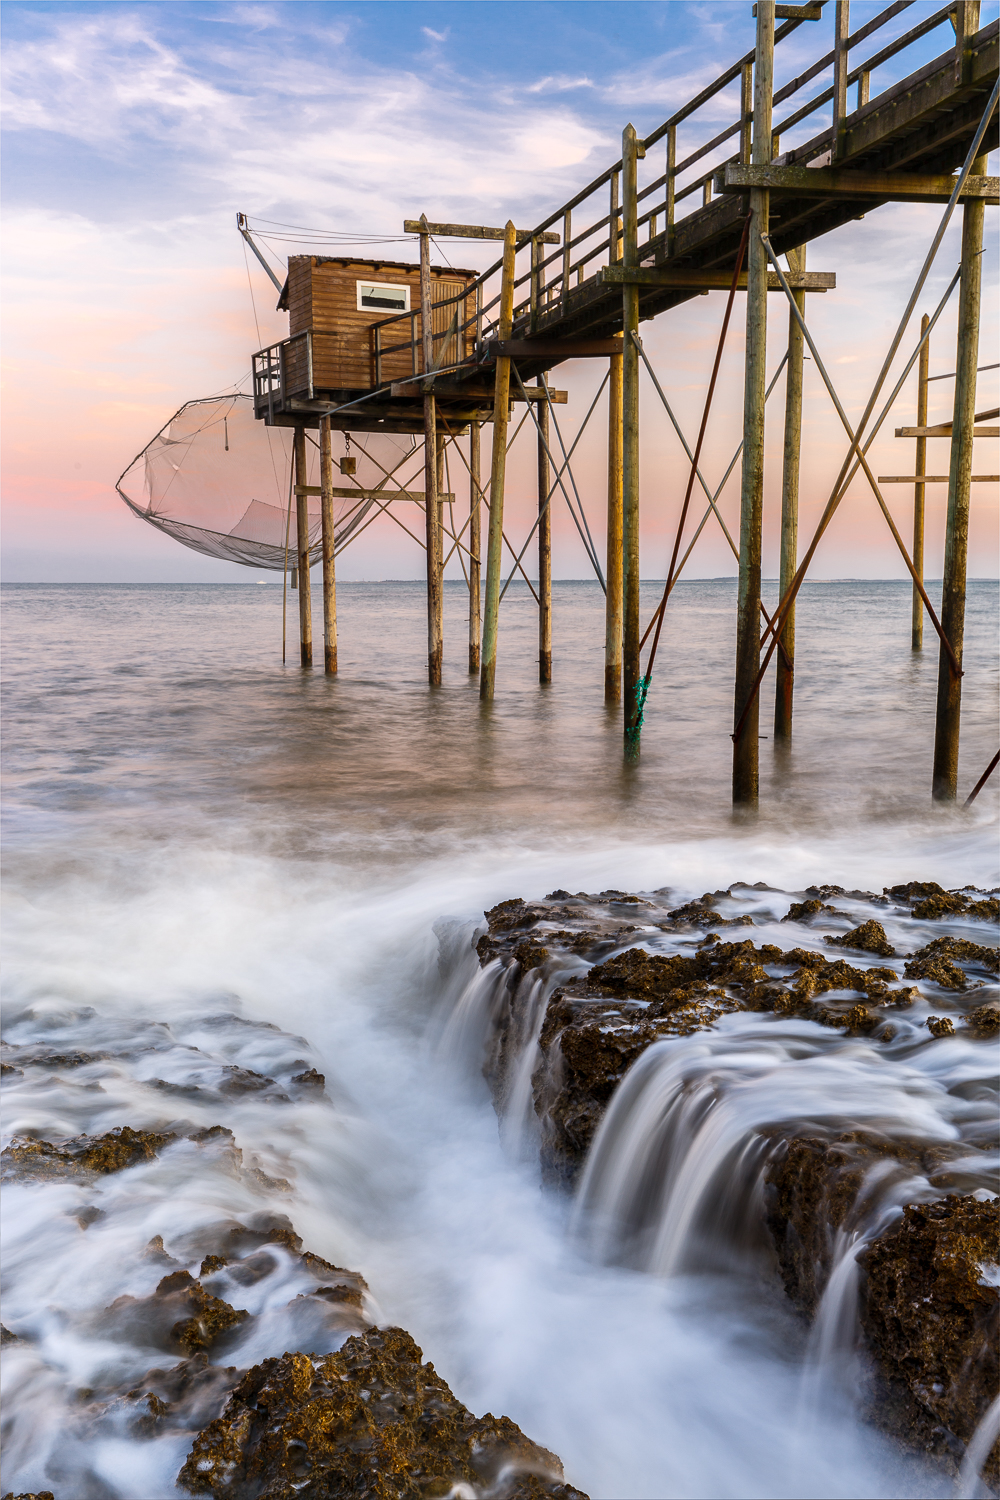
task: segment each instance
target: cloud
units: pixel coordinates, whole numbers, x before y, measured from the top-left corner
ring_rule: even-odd
[[[424,26],[420,28],[424,35],[433,41],[439,43],[443,43],[448,39],[449,33],[447,29],[442,32],[435,31],[429,27]]]

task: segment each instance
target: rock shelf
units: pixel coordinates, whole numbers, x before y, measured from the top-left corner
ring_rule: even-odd
[[[875,893],[812,886],[780,916],[777,903],[761,917],[768,924],[796,924],[806,940],[794,948],[753,941],[754,918],[733,908],[768,887],[733,886],[675,906],[666,892],[642,896],[610,889],[595,895],[557,890],[542,900],[509,899],[485,913],[487,930],[476,942],[481,965],[500,964],[483,1071],[502,1114],[524,1047],[537,1043],[531,1082],[544,1181],[571,1189],[611,1099],[628,1069],[651,1045],[712,1028],[723,1017],[743,1010],[816,1022],[874,1046],[893,1041],[893,1017],[928,999],[951,1014],[926,1018],[927,1043],[961,1035],[982,1042],[1000,1030],[995,977],[1000,969],[998,948],[947,932],[912,952],[898,953],[881,920],[870,915],[843,933],[822,933],[822,926],[853,921],[849,911],[828,904],[831,898],[886,909],[886,919],[996,922],[999,906],[992,893],[946,892],[932,882],[912,882]],[[807,1318],[815,1313],[831,1272],[836,1243],[859,1230],[872,1206],[872,1193],[919,1176],[943,1195],[936,1203],[915,1203],[861,1254],[863,1329],[869,1360],[869,1416],[892,1433],[955,1468],[997,1388],[996,1329],[1000,1300],[995,1274],[982,1270],[997,1263],[1000,1200],[947,1191],[962,1178],[950,1165],[970,1152],[968,1143],[886,1138],[873,1130],[853,1129],[832,1138],[773,1128],[765,1173],[765,1220],[777,1271],[791,1303]],[[983,1472],[992,1484],[1000,1480],[997,1444]]]

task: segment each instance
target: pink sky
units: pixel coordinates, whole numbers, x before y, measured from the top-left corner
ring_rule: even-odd
[[[351,52],[353,112],[318,86],[302,90],[289,64],[315,40],[306,23],[327,14],[331,38],[346,56],[352,46],[350,7],[215,7],[223,16],[257,16],[257,32],[232,28],[214,50],[192,49],[176,7],[109,5],[31,10],[26,4],[7,43],[8,181],[6,200],[4,423],[4,577],[16,580],[249,580],[253,572],[199,557],[130,516],[113,490],[119,472],[184,400],[226,389],[245,376],[253,349],[287,334],[270,282],[251,258],[248,275],[234,211],[363,234],[399,234],[403,216],[535,222],[617,155],[618,132],[630,113],[645,132],[671,108],[660,84],[606,90],[599,99],[546,77],[538,86],[531,131],[525,128],[525,96],[534,86],[510,66],[485,109],[475,80],[429,31],[437,84],[414,66],[374,65]],[[938,207],[887,206],[809,246],[809,268],[837,271],[838,290],[809,299],[809,321],[850,415],[858,416],[939,216]],[[642,327],[647,350],[693,444],[725,303],[714,293]],[[643,575],[662,577],[687,475],[685,459],[645,376],[641,413]],[[857,480],[816,560],[815,577],[903,577],[904,567],[867,487]],[[813,366],[807,364],[800,530],[807,533],[826,500],[847,441]],[[734,315],[702,468],[710,480],[720,477],[741,435],[742,298]],[[423,554],[385,520],[343,553],[338,569],[344,578],[421,577]],[[573,464],[599,548],[603,548],[607,421],[603,402]],[[783,391],[781,381],[768,409],[764,574],[776,573]],[[998,534],[995,488],[973,487],[970,574],[996,577]],[[506,506],[510,534],[523,534],[535,505],[533,444],[527,428],[511,456]],[[871,453],[875,474],[912,473],[914,443],[893,438],[892,427],[914,422],[915,376]],[[604,370],[579,360],[558,368],[554,382],[571,394],[559,415],[569,441]],[[995,214],[988,212],[981,363],[994,360],[997,298]],[[586,559],[564,506],[555,511],[555,573],[563,577],[586,577]],[[692,558],[689,577],[732,573],[732,555],[713,521]],[[940,576],[946,485],[928,487],[926,576]],[[938,259],[922,305],[931,310],[958,259],[959,214]],[[956,295],[935,334],[931,373],[954,370]],[[231,80],[267,28],[282,27],[281,47],[254,53],[253,108]],[[729,6],[740,35],[722,40],[713,70],[750,43],[749,5]],[[768,368],[779,360],[787,332],[786,308],[771,296]],[[889,485],[885,493],[905,537],[910,530],[911,489]],[[952,382],[932,384],[931,421],[951,418]],[[739,469],[720,502],[732,531],[738,531]],[[977,444],[977,471],[997,473],[997,443]],[[997,371],[982,375],[978,408],[997,405]],[[659,83],[675,64],[689,93],[700,85],[665,48]],[[948,443],[929,444],[929,469],[947,473]],[[448,244],[450,259],[485,266],[483,253]],[[388,253],[407,260],[415,249],[398,243]]]

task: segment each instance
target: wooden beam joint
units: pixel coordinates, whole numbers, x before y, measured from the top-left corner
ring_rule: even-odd
[[[505,229],[485,226],[441,223],[430,223],[423,220],[414,220],[406,219],[403,223],[403,232],[409,234],[427,233],[433,237],[460,238],[503,241]],[[547,244],[560,244],[560,234],[553,232],[545,232],[533,235],[530,231],[517,230],[516,234],[518,246],[533,240]]]
[[[646,267],[630,268],[619,264],[602,268],[598,279],[600,285],[627,285],[684,290],[729,290],[732,284],[732,271],[664,270]],[[796,272],[788,271],[784,276],[791,289],[812,292],[824,292],[836,288],[836,273],[815,271]],[[768,291],[782,291],[781,284],[775,272],[769,271],[768,276]],[[737,284],[739,290],[747,290],[747,273],[742,271]]]
[[[715,177],[716,192],[737,194],[755,188],[800,196],[838,199],[876,197],[884,201],[915,202],[948,202],[954,190],[956,179],[945,175],[871,171],[862,169],[815,167],[795,165],[746,165],[739,163],[728,163]],[[1000,177],[969,175],[961,195],[962,199],[981,199],[989,206],[1000,206]]]

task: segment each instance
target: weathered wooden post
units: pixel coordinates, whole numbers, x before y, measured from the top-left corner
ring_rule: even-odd
[[[804,337],[800,326],[790,310],[789,322],[782,485],[782,498],[779,582],[779,599],[784,597],[797,568],[797,540],[801,435]],[[774,733],[776,741],[790,741],[792,730],[795,632],[795,608],[794,601],[787,615],[776,663],[776,679]],[[806,267],[806,245],[787,252],[788,267],[794,271],[804,271]],[[797,289],[793,294],[800,313],[805,314],[805,292]]]
[[[836,0],[834,15],[833,116],[831,139],[831,163],[835,163],[842,154],[847,106],[847,91],[849,55],[847,45],[849,34],[849,0]]]
[[[925,485],[917,482],[914,488],[913,540],[912,560],[919,577],[923,580],[925,509]],[[929,338],[926,338],[921,348],[918,369],[917,415],[917,427],[925,427],[927,423],[929,360]],[[915,582],[912,589],[911,634],[911,650],[922,649],[923,603]],[[926,474],[926,437],[916,438],[916,458],[915,475]],[[930,319],[925,313],[921,321],[921,335],[925,335]]]
[[[768,232],[769,191],[755,188],[750,192],[750,207],[753,215],[748,253],[743,453],[741,484],[741,518],[734,717],[735,730],[752,695],[759,667],[761,546],[763,491],[767,280],[768,260],[760,236]],[[772,152],[772,94],[775,0],[758,0],[754,80],[753,165],[769,165]],[[759,719],[759,695],[755,694],[741,732],[734,739],[733,804],[755,807],[758,801]]]
[[[480,423],[474,421],[470,425],[470,470],[469,583],[469,673],[478,673],[480,668],[481,628],[481,462]]]
[[[509,410],[510,358],[501,354],[496,358],[487,565],[480,685],[481,700],[491,701],[494,695],[496,665],[506,451]],[[497,336],[500,341],[511,339],[515,271],[516,231],[512,220],[505,224],[502,277]]]
[[[941,614],[941,625],[961,669],[963,655],[970,492],[979,336],[981,289],[981,267],[985,205],[981,198],[964,202],[956,372],[948,494]],[[932,796],[939,801],[955,801],[957,794],[961,697],[961,677],[953,672],[944,644],[940,647]],[[974,174],[986,174],[988,158],[980,156],[971,168]]]
[[[639,285],[625,282],[623,287],[622,448],[623,518],[623,640],[624,722],[626,753],[631,757],[638,754],[639,736],[635,729],[638,711],[637,692],[640,671],[639,478],[638,405],[639,355],[633,336],[638,330]],[[637,161],[646,153],[630,123],[623,132],[622,142],[623,232],[623,263],[626,268],[638,269],[637,186]]]
[[[609,388],[608,466],[607,537],[606,574],[605,703],[619,704],[621,696],[623,629],[623,473],[622,464],[623,354],[612,354],[610,358]]]
[[[312,625],[310,576],[306,441],[304,426],[296,426],[294,431],[297,559],[300,635],[300,664],[304,667],[312,667]]]
[[[424,441],[425,536],[426,556],[428,639],[428,678],[430,686],[441,684],[443,648],[443,597],[441,571],[439,561],[442,556],[438,507],[436,405],[434,394],[428,381],[425,385],[423,401]],[[420,277],[422,356],[422,370],[425,375],[433,368],[433,317],[431,311],[432,295],[430,269],[430,239],[426,216],[422,214],[420,240]]]
[[[548,460],[549,430],[549,407],[543,393],[538,402],[537,487],[539,519],[538,527],[539,629],[539,682],[548,684],[552,679],[552,564],[551,507],[548,503],[550,472]],[[541,393],[546,391],[546,376],[544,372],[538,376],[536,384]]]
[[[337,642],[333,484],[333,465],[330,417],[322,417],[320,424],[321,476],[322,570],[324,634],[324,667],[329,676],[337,673]]]

